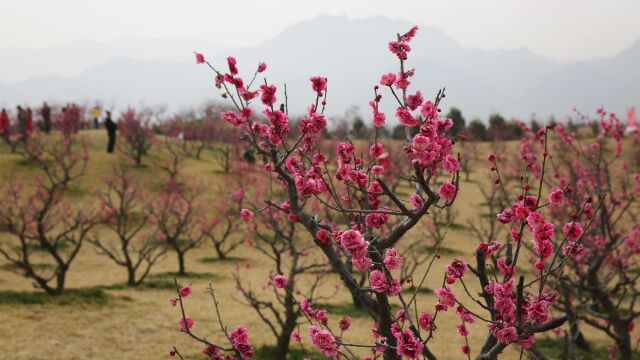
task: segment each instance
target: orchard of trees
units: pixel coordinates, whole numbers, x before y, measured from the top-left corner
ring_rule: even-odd
[[[3,138],[34,167],[35,181],[8,181],[3,187],[0,205],[0,256],[23,276],[51,296],[63,295],[72,266],[82,246],[93,246],[98,253],[126,271],[126,284],[133,288],[145,283],[160,258],[174,256],[177,276],[189,273],[188,253],[205,248],[220,259],[228,258],[237,248],[246,246],[271,267],[267,284],[257,290],[248,284],[239,265],[232,277],[239,297],[273,337],[272,358],[284,358],[294,346],[309,356],[352,359],[418,359],[459,358],[489,360],[511,351],[537,359],[545,359],[536,342],[550,335],[564,338],[563,356],[574,359],[577,351],[592,348],[586,332],[596,332],[610,340],[610,358],[637,359],[638,338],[634,331],[638,311],[640,231],[637,197],[640,193],[639,132],[628,132],[619,116],[598,108],[596,119],[579,118],[587,127],[557,123],[519,122],[494,114],[486,121],[466,121],[459,108],[442,111],[448,94],[442,88],[432,99],[412,87],[411,47],[418,30],[415,26],[389,42],[388,49],[397,61],[396,69],[382,69],[379,83],[371,88],[370,112],[365,119],[353,113],[351,123],[334,122],[330,130],[325,110],[331,104],[326,77],[310,76],[308,94],[287,94],[284,88],[268,81],[264,62],[242,77],[236,58],[228,57],[222,67],[196,52],[196,62],[211,69],[215,85],[226,102],[207,107],[200,115],[173,116],[154,122],[154,111],[129,108],[118,118],[118,154],[124,159],[96,189],[88,203],[75,203],[70,193],[78,179],[86,177],[91,145],[79,130],[88,127],[81,116],[66,115],[54,121],[55,133],[34,130],[23,134],[7,123],[2,129]],[[257,354],[248,327],[220,313],[215,281],[204,293],[175,280],[175,297],[168,299],[176,314],[175,326],[211,359],[251,359]],[[460,190],[466,186],[478,187],[484,202],[473,212],[465,245],[472,255],[437,265],[454,219]],[[213,204],[204,194],[212,186],[183,172],[187,161],[214,161],[222,172],[242,180],[237,187],[220,189]],[[340,290],[348,293],[355,307],[367,314],[371,327],[355,328],[349,315],[338,318],[321,304]],[[189,308],[192,296],[210,296],[216,321],[209,327]],[[312,99],[301,117],[290,115],[287,98],[308,96]],[[163,175],[154,180],[157,189],[136,179],[132,172],[151,166]],[[441,279],[430,302],[419,296],[426,278],[434,274]],[[436,341],[458,342],[460,351],[454,356],[433,351]],[[483,323],[482,346],[470,345],[471,324]],[[33,260],[36,251],[54,266],[42,268]],[[172,346],[168,356],[185,359],[184,350]],[[441,326],[443,317],[455,318],[457,327]],[[396,107],[393,115],[381,111],[383,101]],[[491,152],[481,153],[482,140],[492,140]],[[386,125],[392,115],[399,125],[387,130]],[[355,332],[369,334],[367,341],[356,340]]]

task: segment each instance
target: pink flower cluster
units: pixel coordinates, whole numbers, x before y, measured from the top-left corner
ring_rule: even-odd
[[[415,35],[418,29],[417,26],[413,26],[408,32],[401,36],[399,38],[397,41],[391,41],[388,46],[390,51],[396,55],[400,60],[406,60],[408,54],[411,50],[409,43]]]
[[[386,250],[385,256],[383,261],[387,269],[391,271],[394,270],[399,269],[402,267],[403,263],[403,258],[398,256],[397,251],[395,248],[390,248]]]
[[[494,305],[497,313],[496,318],[500,320],[500,324],[490,324],[489,326],[492,330],[495,337],[502,343],[507,344],[512,343],[517,341],[520,346],[527,347],[535,343],[535,338],[533,334],[524,333],[519,335],[516,329],[516,295],[513,283],[513,278],[503,283],[495,282],[491,282],[485,287],[485,291],[496,299]],[[523,323],[530,322],[537,324],[542,324],[549,318],[549,312],[548,308],[551,302],[555,301],[556,293],[544,294],[542,299],[532,298],[527,296],[524,300],[522,319]]]
[[[275,287],[279,289],[283,288],[286,286],[287,282],[287,278],[284,276],[280,274],[279,274],[275,276],[273,282]]]
[[[313,195],[321,194],[327,190],[326,185],[322,177],[322,171],[319,165],[325,161],[324,155],[320,154],[315,155],[312,160],[312,165],[308,170],[302,161],[295,157],[291,157],[286,160],[286,168],[293,176],[295,180],[295,184],[297,189],[302,196],[309,197]]]
[[[312,145],[314,141],[314,135],[319,134],[323,129],[327,127],[327,121],[324,115],[315,111],[316,110],[314,105],[311,105],[308,111],[306,116],[299,120],[299,131],[305,135],[304,139],[304,144],[308,146]]]
[[[354,184],[358,187],[365,187],[368,181],[366,172],[362,168],[363,162],[361,158],[354,158],[354,153],[355,149],[353,144],[349,143],[339,143],[337,147],[338,161],[338,170],[336,176],[339,181],[350,182]]]
[[[192,318],[190,317],[181,317],[179,320],[180,329],[184,331],[185,331],[192,328],[193,324],[194,323]]]
[[[325,356],[337,357],[338,353],[338,347],[335,343],[335,339],[331,332],[324,330],[317,326],[313,325],[309,327],[309,333],[313,343]]]
[[[431,331],[436,329],[436,326],[433,317],[427,312],[421,312],[418,318],[418,323],[421,329],[425,331]]]
[[[323,309],[319,310],[314,310],[309,303],[308,299],[303,299],[300,303],[300,307],[303,312],[310,318],[324,325],[328,323],[327,311]]]
[[[555,232],[554,225],[545,219],[536,208],[537,204],[537,198],[532,196],[524,196],[520,195],[521,200],[517,203],[506,209],[501,213],[497,215],[497,219],[502,223],[506,224],[516,221],[521,221],[526,223],[533,234],[533,247],[534,251],[540,260],[536,267],[541,270],[544,266],[544,261],[552,255],[553,251],[553,245],[550,239],[554,236]]]
[[[374,270],[370,272],[369,280],[372,289],[376,292],[386,292],[388,296],[393,296],[397,295],[400,291],[401,287],[400,283],[398,279],[393,279],[390,281],[387,280],[386,275],[382,271],[378,270]]]
[[[191,285],[187,285],[183,287],[179,290],[179,293],[182,298],[183,298],[187,297],[192,291],[192,287]]]
[[[445,286],[444,287],[436,288],[434,291],[438,299],[438,301],[435,306],[436,311],[447,311],[449,307],[454,307],[456,304],[455,294],[451,290],[449,287]]]
[[[254,214],[251,210],[245,209],[241,209],[240,213],[240,217],[245,221],[249,221],[253,218]]]
[[[421,340],[417,337],[414,334],[409,328],[399,329],[395,323],[392,326],[392,333],[396,339],[397,345],[397,354],[410,359],[420,359],[424,346]]]
[[[446,266],[446,274],[447,276],[446,281],[449,285],[455,283],[455,281],[463,276],[467,269],[467,264],[464,260],[460,259],[454,259],[450,264]]]
[[[339,237],[340,243],[347,251],[351,255],[354,268],[360,271],[364,271],[369,270],[372,264],[371,259],[367,256],[369,244],[369,242],[364,240],[364,238],[358,230],[349,229],[341,233]]]
[[[236,350],[240,353],[243,360],[252,358],[256,355],[253,346],[250,344],[248,332],[246,328],[240,325],[233,329],[229,334],[229,338],[233,345]]]
[[[451,157],[452,145],[452,141],[446,138],[446,131],[451,127],[452,123],[449,118],[444,120],[426,120],[420,127],[419,133],[413,137],[410,147],[406,149],[407,156],[411,159],[413,164],[417,165],[424,169],[429,169],[435,172],[438,166],[444,163],[446,165],[445,170],[452,174],[458,170],[459,165],[456,158]]]

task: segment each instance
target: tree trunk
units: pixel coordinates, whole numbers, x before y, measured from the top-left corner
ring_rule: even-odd
[[[273,359],[285,359],[289,349],[291,334],[295,328],[296,324],[297,324],[295,315],[293,316],[287,316],[284,326],[281,331],[278,337],[276,347],[272,353]]]
[[[364,308],[364,304],[360,301],[356,293],[351,293],[352,300],[354,307],[358,309],[362,309]]]
[[[616,343],[618,350],[620,360],[631,360],[632,358],[631,338],[627,328],[626,324],[613,324],[616,332]]]
[[[186,274],[185,267],[184,253],[180,252],[177,252],[179,269],[178,272],[179,275],[184,275]]]
[[[226,255],[224,251],[222,249],[222,245],[214,242],[214,248],[217,254],[218,259],[223,260],[227,259],[226,258]]]
[[[136,287],[137,285],[136,281],[135,280],[135,270],[131,267],[127,267],[128,276],[127,285],[130,287]]]
[[[56,277],[56,282],[55,287],[49,286],[47,282],[43,279],[38,277],[37,276],[36,281],[43,290],[50,295],[56,296],[62,294],[64,290],[65,281],[66,275],[66,269],[60,269]]]
[[[576,319],[572,319],[570,325],[570,334],[572,338],[574,344],[581,350],[590,352],[591,348],[588,342],[578,327],[578,323]]]

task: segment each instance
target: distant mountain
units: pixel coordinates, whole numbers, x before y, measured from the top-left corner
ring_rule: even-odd
[[[199,104],[206,100],[217,99],[218,91],[212,86],[213,74],[207,67],[194,65],[192,50],[201,51],[219,67],[226,70],[225,59],[228,54],[236,57],[241,71],[246,78],[251,76],[259,61],[265,61],[269,65],[266,76],[281,89],[286,81],[290,108],[300,114],[313,100],[308,78],[314,74],[329,77],[328,113],[336,116],[355,104],[366,117],[369,113],[368,102],[373,96],[373,88],[382,73],[397,71],[397,59],[385,49],[396,33],[410,28],[410,23],[380,17],[351,21],[343,17],[322,16],[312,20],[296,24],[258,46],[234,49],[223,49],[202,41],[190,39],[154,40],[132,39],[102,43],[89,43],[62,48],[20,53],[44,74],[58,73],[64,76],[41,76],[18,82],[0,84],[0,105],[27,102],[97,99],[120,106],[164,103],[174,110]],[[534,112],[542,118],[552,114],[561,117],[570,113],[573,106],[588,112],[603,104],[610,110],[621,111],[629,105],[640,105],[640,42],[614,57],[597,59],[587,62],[564,64],[545,59],[526,49],[500,50],[466,49],[434,27],[422,27],[413,42],[408,66],[417,68],[412,89],[422,91],[425,96],[433,97],[439,88],[446,86],[448,92],[443,107],[459,106],[467,118],[484,117],[495,111],[526,119]],[[394,106],[391,96],[383,91],[385,110],[393,112]],[[70,54],[76,63],[60,65]],[[0,74],[0,79],[18,75]],[[0,49],[0,59],[6,51]]]
[[[137,60],[126,58],[117,58],[91,68],[73,77],[45,76],[32,79],[6,86],[0,86],[0,99],[12,99],[16,102],[21,100],[33,104],[46,100],[52,103],[56,102],[98,100],[102,101],[108,106],[117,105],[121,108],[128,106],[167,104],[174,110],[200,104],[218,95],[214,91],[213,82],[203,83],[201,74],[196,71],[194,63],[146,60]]]
[[[3,71],[0,71],[0,83],[10,83],[53,74],[64,76],[75,76],[90,68],[120,57],[142,60],[186,61],[192,60],[192,50],[197,49],[204,51],[223,51],[222,47],[203,40],[191,38],[180,38],[146,39],[132,36],[104,41],[79,41],[60,47],[37,49],[28,49],[8,48],[0,49],[0,56]]]

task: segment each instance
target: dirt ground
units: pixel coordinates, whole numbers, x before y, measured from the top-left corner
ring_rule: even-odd
[[[176,295],[171,289],[128,289],[118,285],[126,281],[126,272],[107,258],[99,255],[91,244],[86,243],[68,273],[68,289],[86,289],[101,286],[107,295],[106,299],[72,299],[63,303],[46,301],[38,304],[28,304],[5,301],[0,302],[0,359],[158,359],[167,358],[168,351],[174,344],[186,358],[200,358],[201,346],[178,331],[179,310],[169,305],[169,300]],[[222,262],[205,261],[215,256],[212,246],[206,243],[187,255],[187,271],[194,275],[188,278],[179,278],[180,283],[193,283],[194,293],[185,300],[187,314],[195,319],[193,331],[213,340],[220,339],[220,333],[207,287],[210,283],[216,290],[224,322],[230,327],[241,324],[249,328],[251,342],[257,346],[274,343],[273,337],[251,308],[241,301],[232,277],[237,261],[243,267],[250,262],[251,268],[242,270],[244,281],[254,289],[259,289],[267,280],[270,265],[262,256],[244,244],[232,254],[236,259]],[[425,284],[431,290],[441,283],[443,267],[454,257],[460,257],[470,261],[477,241],[465,227],[473,218],[482,200],[474,182],[462,182],[459,199],[455,206],[457,214],[455,222],[463,225],[450,231],[444,243],[445,247],[452,250],[437,260]],[[76,195],[77,202],[90,206],[88,194],[120,159],[116,156],[109,156],[104,152],[105,138],[101,132],[89,131],[92,141],[92,153],[87,175],[81,179]],[[438,317],[438,330],[430,344],[430,349],[442,359],[463,359],[460,347],[465,340],[454,331],[458,321],[452,310]],[[206,180],[210,187],[208,196],[213,202],[220,185],[238,182],[233,176],[222,174],[212,161],[188,160],[186,173]],[[31,168],[23,163],[19,155],[10,155],[6,147],[0,147],[1,181],[33,178]],[[35,291],[30,281],[10,271],[0,270],[0,291]],[[355,317],[352,327],[345,335],[345,340],[354,343],[370,341],[371,321],[365,317]],[[176,254],[168,253],[152,270],[152,279],[164,284],[173,280],[169,273],[177,270]],[[478,322],[470,326],[470,347],[477,350],[487,334],[484,323]],[[435,299],[431,293],[418,295],[419,308],[432,313]],[[335,305],[348,307],[351,300],[347,291],[341,289],[329,302]],[[159,173],[150,166],[137,171],[152,182]],[[322,291],[332,294],[334,285],[339,283],[338,277],[332,276]],[[500,359],[518,359],[519,353],[513,348]],[[604,341],[600,336],[587,331],[588,338],[599,342]],[[310,346],[305,325],[300,330],[305,343]],[[467,304],[471,302],[456,285],[456,292]],[[410,236],[417,237],[426,236],[417,228]],[[335,324],[343,315],[332,315],[329,320]],[[475,172],[479,174],[486,170],[482,163]],[[422,274],[424,267],[416,272]]]

